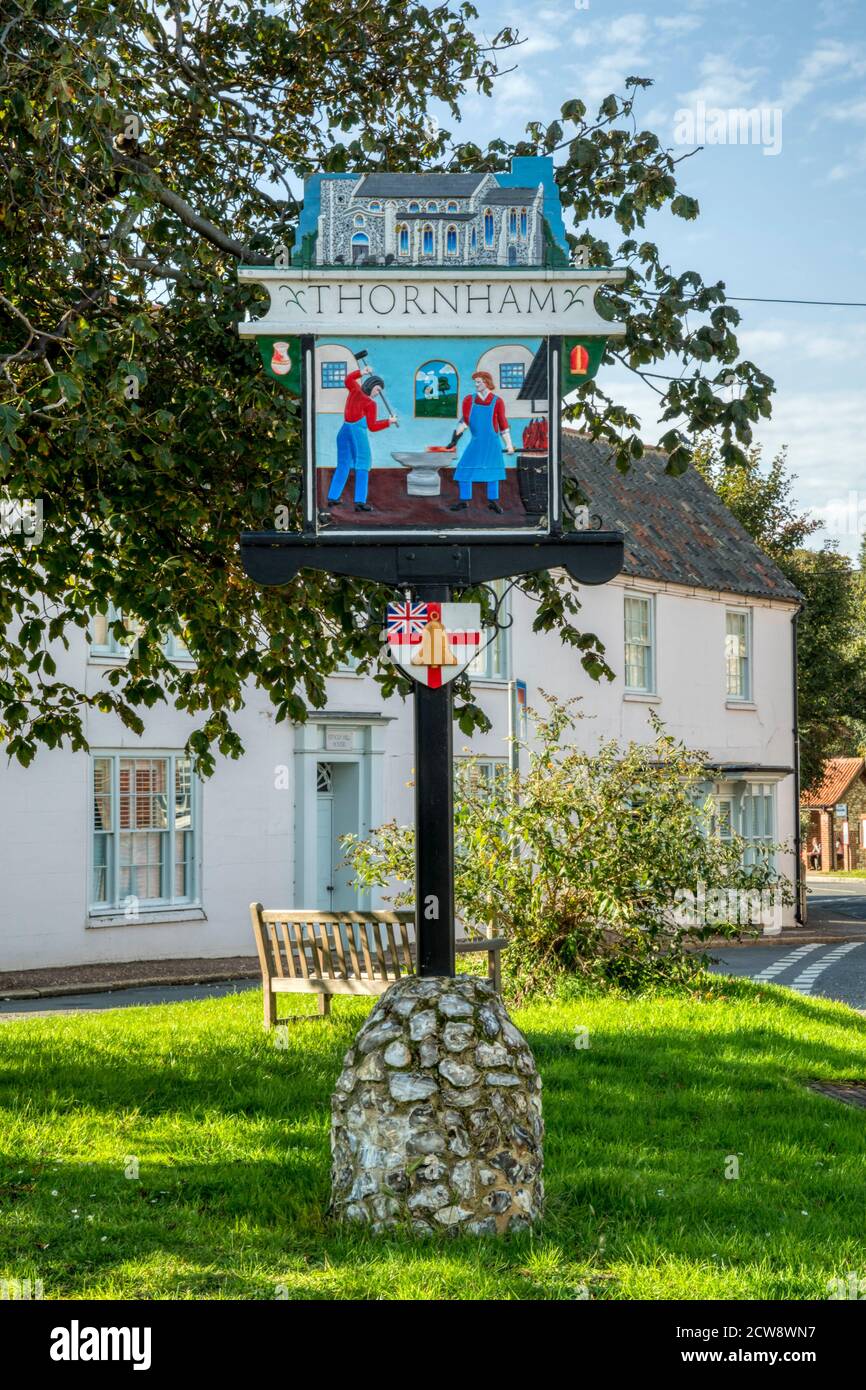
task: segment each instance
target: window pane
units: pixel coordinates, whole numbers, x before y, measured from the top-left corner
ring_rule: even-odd
[[[523,362],[502,362],[499,367],[500,389],[506,389],[519,390],[523,385],[525,377],[525,368]]]
[[[725,642],[727,695],[736,698],[746,698],[748,694],[748,614],[728,611],[726,615],[726,634]]]
[[[92,647],[105,648],[109,645],[108,616],[102,613],[96,613],[91,616],[89,623],[89,629]]]
[[[192,810],[191,797],[192,779],[191,760],[187,757],[177,757],[175,764],[175,829],[189,830],[192,825]]]
[[[628,689],[643,691],[651,691],[653,683],[653,671],[651,625],[651,599],[635,596],[626,596],[624,600],[625,650],[625,682]]]
[[[178,898],[190,897],[192,893],[193,847],[193,839],[192,832],[184,830],[175,833],[175,873],[174,896]]]
[[[111,896],[112,872],[112,836],[102,833],[98,833],[94,835],[93,866],[92,901],[97,904],[109,903]]]
[[[636,643],[649,641],[649,606],[648,601],[640,598],[626,597],[625,604],[626,637],[628,641]]]
[[[119,894],[121,901],[130,895],[139,899],[158,899],[164,896],[163,885],[164,851],[166,836],[158,832],[139,832],[120,834]]]
[[[510,677],[508,630],[501,626],[495,633],[489,628],[483,629],[480,649],[468,667],[469,674],[483,679],[506,680]],[[506,580],[496,580],[491,586],[498,600],[506,593]],[[499,623],[507,622],[509,611],[509,600],[507,596],[499,609]]]
[[[111,774],[111,760],[107,758],[98,758],[94,760],[93,775],[94,799],[94,831],[109,831],[113,830]]]
[[[730,841],[732,834],[732,806],[730,800],[720,800],[717,805],[717,832],[720,838],[725,841]]]
[[[167,829],[167,759],[122,759],[120,763],[120,828],[141,831],[151,829]]]

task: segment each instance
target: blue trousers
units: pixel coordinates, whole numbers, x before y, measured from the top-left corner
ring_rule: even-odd
[[[472,501],[472,491],[473,485],[471,481],[466,480],[458,482],[460,500],[467,501]],[[491,481],[487,483],[487,494],[488,500],[498,500],[499,494],[499,481]]]
[[[355,471],[354,501],[361,504],[367,501],[370,468],[372,463],[367,426],[364,420],[344,422],[337,435],[337,463],[328,493],[328,502],[338,501],[341,497],[351,470]]]
[[[345,487],[349,473],[353,466],[351,459],[347,458],[341,458],[338,463],[333,476],[328,493],[328,502],[339,500]],[[354,499],[356,503],[366,502],[368,494],[369,474],[369,468],[360,469],[356,468],[355,473]]]

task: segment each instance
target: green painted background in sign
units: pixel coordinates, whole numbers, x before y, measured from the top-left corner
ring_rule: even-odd
[[[605,350],[607,337],[579,336],[577,337],[562,337],[561,382],[563,395],[568,394],[586,381],[595,377]],[[588,357],[587,369],[582,373],[572,373],[570,365],[572,349],[577,346],[585,347]]]
[[[301,353],[299,337],[281,337],[265,336],[257,339],[262,361],[267,373],[282,386],[299,397],[301,393]]]

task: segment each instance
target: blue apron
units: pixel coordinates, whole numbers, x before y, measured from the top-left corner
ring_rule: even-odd
[[[473,400],[468,423],[471,438],[458,463],[453,476],[456,483],[497,482],[505,480],[506,472],[501,442],[493,424],[493,414],[497,398],[493,394],[486,405]]]

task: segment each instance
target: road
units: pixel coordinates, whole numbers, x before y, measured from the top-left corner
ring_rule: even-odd
[[[239,980],[199,985],[164,985],[151,987],[32,999],[5,1000],[0,997],[0,1020],[23,1019],[88,1012],[217,998],[243,990],[260,988],[260,981]]]
[[[866,933],[866,880],[851,880],[821,881],[810,876],[808,880],[808,924],[810,928],[833,928],[860,924]]]
[[[838,943],[810,943],[797,947],[756,945],[713,952],[713,973],[728,974],[763,982],[784,985],[803,995],[834,999],[846,1003],[859,1010],[866,1010],[866,938],[855,942]]]
[[[803,995],[840,1000],[859,1010],[866,1010],[866,880],[817,881],[809,879],[808,927],[804,932],[804,944],[759,944],[713,950],[714,972],[783,985]],[[832,934],[833,939],[820,942],[809,941],[809,929],[823,935]]]

